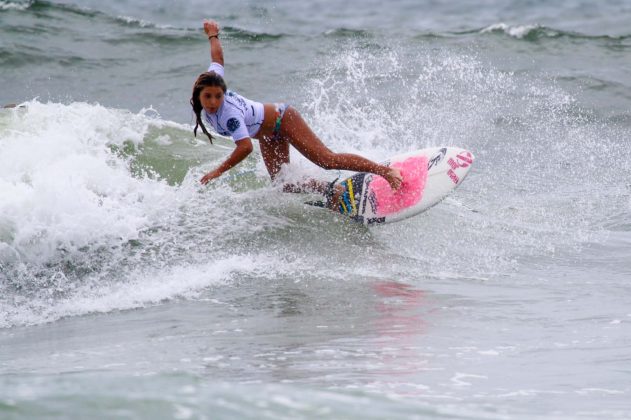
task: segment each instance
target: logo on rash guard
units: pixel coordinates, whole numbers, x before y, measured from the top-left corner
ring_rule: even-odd
[[[230,132],[234,132],[240,127],[240,123],[238,119],[236,118],[229,118],[227,122],[227,127]]]

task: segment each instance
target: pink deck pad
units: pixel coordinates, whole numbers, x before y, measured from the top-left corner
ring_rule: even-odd
[[[401,169],[403,180],[402,185],[397,191],[393,191],[387,181],[382,176],[374,176],[370,186],[376,198],[376,207],[378,216],[386,216],[397,212],[408,207],[412,206],[420,201],[426,183],[428,171],[428,161],[427,157],[421,156],[414,156],[400,162],[396,162],[389,166]]]

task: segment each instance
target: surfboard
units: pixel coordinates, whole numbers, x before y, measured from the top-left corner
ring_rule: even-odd
[[[366,225],[389,223],[404,220],[427,210],[441,201],[460,185],[469,172],[475,158],[469,150],[453,147],[437,147],[413,151],[395,156],[382,163],[384,165],[400,168],[404,180],[399,190],[393,191],[383,177],[368,173],[358,173],[340,182],[345,190],[340,201],[340,212],[356,222]]]

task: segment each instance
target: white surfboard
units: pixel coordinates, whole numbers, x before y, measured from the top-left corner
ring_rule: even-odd
[[[469,151],[454,147],[437,147],[413,151],[390,158],[383,164],[400,168],[403,176],[403,184],[399,190],[393,192],[383,177],[368,173],[358,173],[340,182],[346,190],[340,205],[341,212],[355,221],[367,225],[395,222],[411,217],[428,209],[440,202],[462,183],[472,166],[475,156]]]

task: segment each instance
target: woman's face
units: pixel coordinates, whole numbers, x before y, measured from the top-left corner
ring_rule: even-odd
[[[224,97],[224,93],[221,87],[217,86],[206,86],[201,90],[200,95],[200,101],[202,106],[207,113],[216,113],[222,104]]]

